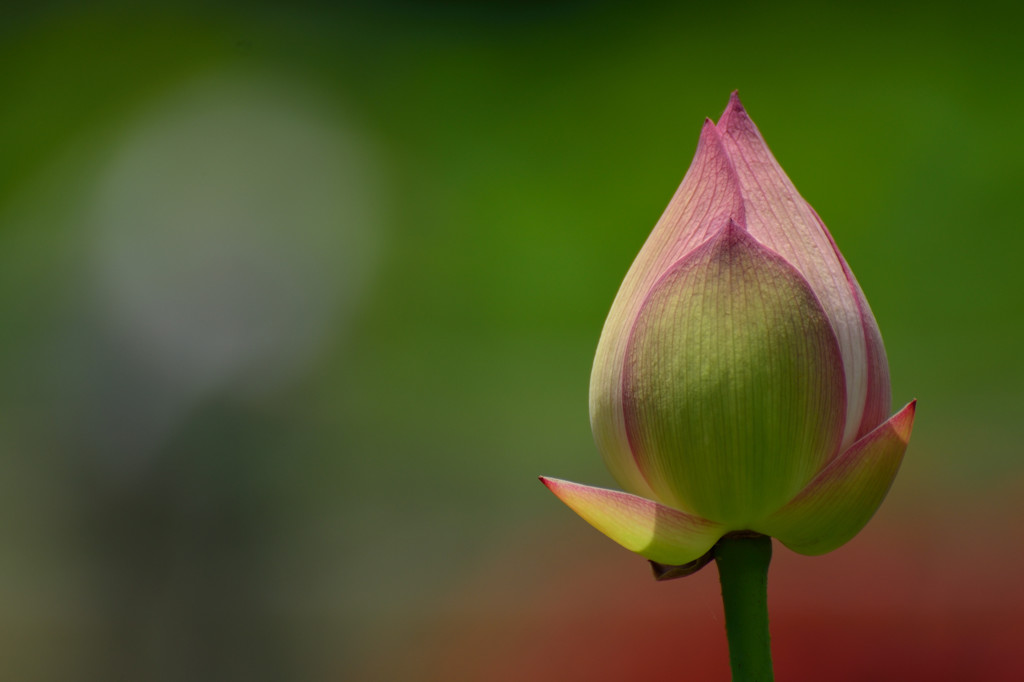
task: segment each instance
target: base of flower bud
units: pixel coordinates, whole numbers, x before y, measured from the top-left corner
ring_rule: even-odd
[[[681,565],[668,565],[649,560],[656,581],[664,581],[686,577],[692,575],[700,570],[714,559],[714,547],[699,558]]]
[[[649,560],[655,580],[664,581],[685,577],[695,574],[712,561],[715,557],[715,550],[717,544],[699,558],[681,565],[668,565]],[[744,537],[751,538],[760,537],[761,534],[751,531],[735,531],[725,534],[722,539],[729,538],[740,538]]]

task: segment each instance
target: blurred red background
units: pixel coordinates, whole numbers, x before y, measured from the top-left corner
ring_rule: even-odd
[[[1011,496],[997,496],[969,510],[936,501],[936,508],[919,510],[943,525],[923,525],[896,509],[840,550],[821,557],[800,557],[776,543],[768,586],[776,679],[789,681],[846,680],[1012,681],[1024,679],[1020,642],[1024,636],[1024,551],[1019,540],[1024,506]],[[713,564],[692,577],[656,584],[644,560],[612,544],[573,518],[556,528],[527,534],[475,568],[475,577],[460,590],[440,600],[437,614],[413,627],[407,639],[417,645],[386,665],[367,672],[367,679],[486,680],[496,682],[530,680],[729,680],[728,656],[716,569]]]

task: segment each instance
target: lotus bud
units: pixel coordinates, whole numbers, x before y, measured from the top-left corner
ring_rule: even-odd
[[[863,293],[823,222],[787,178],[734,93],[718,124],[706,121],[689,171],[628,272],[610,309],[596,353],[590,385],[590,414],[596,445],[625,493],[548,478],[540,479],[567,505],[611,539],[661,565],[681,565],[699,561],[727,532],[750,532],[772,536],[799,554],[821,554],[835,549],[856,535],[878,508],[897,473],[911,433],[915,404],[911,402],[890,418],[889,372],[880,333]]]

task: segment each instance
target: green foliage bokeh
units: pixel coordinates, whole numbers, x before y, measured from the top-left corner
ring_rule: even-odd
[[[896,405],[920,399],[914,440],[890,501],[895,514],[911,514],[917,501],[944,498],[963,505],[1022,478],[1024,363],[1020,358],[1024,243],[1017,213],[1023,181],[1018,10],[989,3],[912,5],[515,3],[405,2],[295,5],[91,2],[2,10],[0,25],[0,521],[0,657],[11,679],[333,679],[368,669],[399,638],[429,622],[433,608],[511,535],[564,518],[534,477],[540,473],[611,485],[590,440],[586,406],[590,363],[601,325],[623,274],[688,167],[704,116],[717,118],[735,88],[784,168],[826,222],[857,275],[886,338]],[[324,238],[303,252],[329,291],[317,317],[324,320],[272,381],[262,379],[259,359],[211,382],[183,385],[149,368],[151,348],[112,322],[96,256],[104,229],[95,198],[126,140],[195,82],[266,82],[266,101],[294,107],[353,151],[337,177],[351,184],[333,215],[296,215],[328,228],[271,223],[273,243]],[[309,168],[270,168],[272,182],[315,183]],[[183,287],[194,273],[157,260]],[[223,259],[224,286],[233,286],[234,252]],[[271,296],[291,280],[259,277]]]

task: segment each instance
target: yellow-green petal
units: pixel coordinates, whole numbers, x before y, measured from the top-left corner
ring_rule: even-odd
[[[827,316],[804,278],[780,256],[762,245],[732,220],[717,235],[672,267],[654,287],[641,308],[627,348],[623,379],[623,401],[626,431],[639,467],[661,502],[739,530],[746,529],[778,509],[804,487],[838,451],[846,412],[843,368],[838,345]]]
[[[618,491],[584,485],[553,478],[541,477],[541,481],[561,500],[595,528],[622,546],[651,560],[664,564],[676,565],[688,563],[704,555],[724,533],[722,526],[644,498]]]
[[[755,529],[776,538],[792,550],[806,555],[818,555],[834,550],[854,537],[872,517],[885,497],[898,471],[911,434],[915,410],[916,400],[855,443],[826,467],[811,483],[792,500]]]

